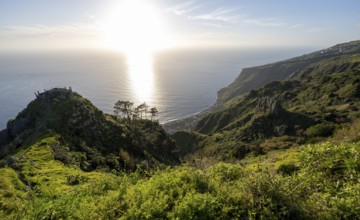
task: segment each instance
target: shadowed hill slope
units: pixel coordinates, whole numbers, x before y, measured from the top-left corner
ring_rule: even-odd
[[[158,123],[140,119],[136,120],[128,121],[124,119],[118,119],[114,116],[104,114],[99,110],[88,100],[82,97],[78,94],[68,89],[58,88],[57,88],[37,94],[37,98],[28,105],[14,120],[9,120],[6,131],[2,131],[2,140],[3,146],[0,147],[0,156],[3,157],[15,151],[39,140],[41,134],[48,133],[56,135],[59,142],[59,146],[54,146],[53,149],[56,158],[66,163],[78,163],[83,170],[91,170],[102,167],[114,169],[119,169],[126,167],[130,169],[134,168],[138,164],[150,167],[160,163],[169,164],[175,164],[180,162],[177,155],[177,149],[175,144],[168,136]]]
[[[315,65],[321,61],[328,62],[329,58],[341,57],[344,55],[360,54],[360,41],[353,41],[351,42],[339,44],[332,47],[286,60],[260,66],[252,67],[243,69],[238,77],[229,85],[218,92],[218,97],[216,102],[212,107],[201,113],[181,119],[170,122],[165,124],[164,127],[167,131],[173,133],[177,131],[189,131],[194,130],[199,121],[207,115],[212,112],[227,108],[234,101],[250,92],[252,90],[258,89],[274,81],[279,81],[289,79],[295,79],[304,74],[304,71],[312,72],[313,65]],[[339,70],[344,67],[338,66]],[[345,68],[352,68],[349,66]],[[356,63],[352,65],[357,65]]]
[[[187,138],[195,141],[191,143],[178,142],[182,149],[192,149],[191,153],[196,153],[192,157],[200,156],[205,157],[210,156],[221,160],[228,159],[242,159],[248,152],[262,153],[266,151],[294,146],[308,142],[314,142],[319,141],[330,135],[336,130],[360,117],[360,54],[348,54],[320,60],[300,70],[287,80],[272,82],[256,90],[252,90],[246,95],[234,100],[225,108],[217,112],[211,113],[205,117],[197,124],[196,131]],[[175,139],[179,136],[174,134]]]

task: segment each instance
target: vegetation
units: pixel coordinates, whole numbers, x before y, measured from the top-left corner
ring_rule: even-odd
[[[200,119],[205,117],[208,113],[227,109],[230,106],[240,98],[247,95],[248,93],[252,93],[264,86],[275,81],[282,81],[290,79],[295,79],[304,73],[304,70],[311,71],[310,67],[320,61],[324,61],[322,66],[326,66],[326,63],[329,58],[333,58],[340,57],[344,55],[355,55],[360,53],[360,40],[339,44],[332,47],[286,60],[261,66],[248,68],[244,68],[236,79],[228,86],[218,91],[218,97],[216,103],[208,109],[201,113],[178,120],[166,123],[164,127],[168,132],[174,133],[177,131],[189,131],[194,130]],[[339,65],[338,70],[342,69],[341,65]]]
[[[158,122],[139,118],[133,118],[133,114],[132,103],[128,101],[118,101],[115,105],[114,110],[125,117],[125,118],[104,114],[94,106],[89,101],[78,94],[70,90],[57,88],[42,93],[33,101],[13,120],[9,122],[6,130],[10,143],[0,148],[0,158],[11,154],[15,152],[20,148],[26,148],[41,138],[43,134],[49,134],[57,137],[57,142],[52,145],[56,160],[57,159],[68,165],[75,165],[86,171],[99,169],[112,170],[121,170],[125,168],[129,170],[136,169],[137,165],[148,167],[155,167],[160,164],[173,165],[179,163],[178,150],[175,144],[162,128]]]
[[[291,78],[285,81],[275,81],[259,89],[250,91],[247,95],[232,101],[227,107],[219,111],[212,113],[200,120],[194,132],[190,135],[195,136],[189,156],[195,158],[200,157],[211,157],[220,161],[232,161],[244,158],[248,153],[262,154],[275,149],[282,149],[309,143],[315,143],[325,140],[344,124],[353,122],[360,117],[359,111],[360,107],[360,55],[355,53],[350,55],[339,55],[316,62],[303,69]],[[173,135],[180,148],[189,148],[178,139]]]
[[[114,106],[114,111],[115,115],[119,116],[120,112],[121,113],[125,116],[126,116],[129,121],[133,115],[134,109],[132,108],[133,106],[133,102],[127,101],[122,101],[120,100],[116,102]]]
[[[346,43],[339,44],[329,48],[286,60],[261,66],[243,69],[241,73],[228,87],[221,89],[218,93],[218,97],[217,104],[222,105],[232,100],[244,95],[252,90],[260,88],[273,81],[278,81],[287,79],[287,78],[298,74],[309,66],[317,62],[334,57],[337,57],[346,54],[358,54],[360,51],[360,40]]]
[[[155,121],[154,120],[158,113],[157,107],[153,107],[148,110],[150,106],[145,102],[134,108],[133,106],[133,102],[127,101],[118,100],[115,104],[114,107],[114,113],[117,117],[121,117],[122,116],[127,118],[129,122],[133,119],[135,120],[138,119],[148,119],[147,114],[150,114],[151,121]]]
[[[196,167],[184,165],[179,167],[152,171],[141,170],[128,174],[121,172],[114,174],[97,171],[85,172],[53,160],[49,145],[56,139],[49,138],[32,146],[25,151],[18,152],[15,156],[23,158],[11,165],[14,169],[8,166],[1,168],[1,180],[0,191],[2,195],[0,201],[1,207],[0,216],[4,219],[142,219],[284,219],[359,219],[360,196],[359,165],[360,143],[336,144],[329,143],[310,145],[299,148],[298,155],[293,161],[282,160],[274,162],[265,161],[261,162],[255,161],[242,165],[220,163],[210,166],[201,167],[201,161],[197,162]],[[288,154],[286,150],[277,154]]]
[[[315,53],[291,60],[270,65],[280,70],[293,70],[294,66],[301,68],[285,81],[273,82],[226,103],[225,107],[204,117],[197,125],[196,130],[189,132],[181,131],[169,136],[155,119],[158,110],[143,103],[135,108],[133,102],[120,100],[114,104],[114,115],[104,114],[89,101],[70,89],[57,88],[36,94],[37,98],[33,101],[13,120],[9,121],[6,129],[0,133],[0,219],[313,219],[360,219],[360,69],[359,41],[341,45],[346,54],[336,52],[337,46],[322,53]]]

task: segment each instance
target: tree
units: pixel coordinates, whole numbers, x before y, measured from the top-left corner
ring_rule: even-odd
[[[121,110],[122,102],[121,104],[122,100],[121,102],[120,100],[116,102],[113,108],[114,108],[114,113],[118,118],[119,116],[122,112]]]
[[[148,111],[149,105],[146,104],[146,102],[143,103],[144,105],[143,109],[144,107],[145,116],[147,115]],[[148,117],[144,117],[146,118]]]
[[[154,107],[150,109],[151,119],[152,122],[153,120],[156,116],[157,116],[158,112],[157,108],[155,107]]]
[[[114,108],[114,112],[118,117],[120,114],[121,113],[128,118],[129,122],[131,119],[132,113],[133,111],[132,106],[133,108],[133,103],[129,101],[125,101],[119,100],[115,103]]]
[[[136,107],[133,111],[133,115],[132,116],[133,120],[136,119],[140,118],[139,117],[139,115],[140,111],[138,107]]]
[[[136,110],[140,113],[140,117],[142,120],[143,116],[143,113],[145,113],[145,117],[149,107],[146,102],[145,102],[141,104],[134,109]]]

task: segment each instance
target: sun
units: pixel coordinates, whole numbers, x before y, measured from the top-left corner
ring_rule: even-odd
[[[112,49],[128,53],[149,52],[166,47],[166,38],[162,23],[160,18],[158,9],[148,1],[134,0],[122,0],[112,7],[107,13],[105,21],[103,25],[104,39],[106,46]]]
[[[158,50],[168,48],[169,44],[164,29],[163,23],[161,17],[161,10],[157,8],[153,1],[145,0],[120,0],[107,11],[105,18],[102,22],[103,41],[107,48],[117,51],[125,53],[127,66],[127,71],[133,94],[134,101],[151,103],[153,99],[155,82],[153,63],[153,54]]]

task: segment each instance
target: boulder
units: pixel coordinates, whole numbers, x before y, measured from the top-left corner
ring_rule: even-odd
[[[285,112],[285,111],[278,100],[276,98],[266,96],[268,97],[264,97],[259,100],[256,107],[256,112],[259,113],[272,114],[277,116],[280,115]]]

